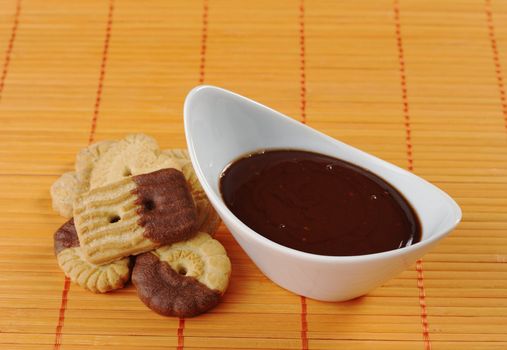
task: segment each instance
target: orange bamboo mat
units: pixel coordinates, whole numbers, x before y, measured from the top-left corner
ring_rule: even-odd
[[[507,3],[499,0],[358,1],[352,2],[283,0],[279,1],[129,1],[1,0],[0,13],[0,349],[376,349],[507,349],[507,102],[505,80],[507,76]],[[144,132],[155,136],[163,147],[185,147],[181,107],[188,90],[200,82],[222,86],[258,100],[335,137],[422,175],[451,194],[461,205],[465,215],[460,227],[421,262],[362,298],[344,303],[326,303],[303,299],[274,285],[259,272],[223,227],[218,235],[232,257],[233,269],[231,284],[222,304],[208,314],[185,320],[161,317],[148,310],[137,298],[132,287],[106,295],[94,295],[66,282],[55,261],[52,248],[52,232],[65,221],[51,210],[48,186],[63,172],[71,169],[76,151],[92,140],[118,138],[130,132]]]

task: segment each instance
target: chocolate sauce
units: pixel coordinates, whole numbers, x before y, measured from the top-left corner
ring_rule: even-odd
[[[376,175],[364,169],[344,161],[324,155],[310,152],[294,150],[275,150],[251,154],[232,163],[223,172],[220,182],[221,193],[227,206],[240,220],[256,232],[273,241],[285,246],[302,251],[321,255],[338,256],[362,255],[386,251],[404,247],[418,242],[421,238],[421,228],[418,218],[408,202],[394,187]]]

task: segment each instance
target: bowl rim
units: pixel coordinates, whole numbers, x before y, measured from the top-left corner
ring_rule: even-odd
[[[441,189],[409,171],[395,165],[366,152],[344,143],[285,115],[263,104],[234,92],[218,87],[210,85],[198,85],[189,91],[184,101],[184,124],[185,134],[189,155],[199,181],[210,200],[220,214],[226,216],[241,232],[262,245],[275,250],[280,253],[307,260],[324,263],[362,262],[403,256],[422,249],[443,238],[457,227],[462,218],[462,210],[453,198]],[[348,146],[388,166],[393,167],[403,172],[419,178],[439,191],[443,198],[449,202],[454,220],[449,227],[426,238],[422,237],[419,242],[406,247],[370,254],[346,256],[331,256],[315,254],[297,250],[280,244],[269,239],[256,232],[236,217],[226,205],[221,197],[217,195],[208,182],[199,163],[194,147],[193,138],[190,125],[190,111],[191,105],[198,94],[204,91],[215,91],[245,103],[251,103],[257,106],[270,111],[289,122],[305,127],[311,132],[332,142]],[[296,147],[298,149],[304,150],[304,148]]]

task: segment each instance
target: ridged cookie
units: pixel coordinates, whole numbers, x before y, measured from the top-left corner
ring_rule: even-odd
[[[95,188],[79,196],[74,205],[74,218],[79,239],[85,258],[93,264],[104,264],[129,255],[134,255],[151,250],[165,244],[170,244],[191,238],[196,232],[197,213],[187,183],[182,172],[172,168],[159,170],[151,173],[129,177],[103,187]]]
[[[218,304],[221,296],[227,288],[231,271],[231,264],[224,248],[219,242],[206,233],[200,232],[192,239],[159,248],[151,252],[145,253],[137,257],[132,276],[132,280],[142,301],[151,309],[160,314],[168,316],[191,317],[202,313],[212,308]]]
[[[94,164],[90,174],[90,189],[92,189],[116,182],[126,177],[143,174],[166,168],[170,168],[181,169],[178,163],[169,157],[161,153],[155,140],[147,135],[141,134],[133,134],[125,136],[125,138],[111,145],[99,158]]]
[[[54,235],[54,245],[55,253],[59,265],[65,274],[73,282],[88,290],[97,293],[103,293],[118,289],[123,287],[130,277],[130,258],[125,258],[106,265],[95,265],[88,262],[84,259],[79,243],[73,220],[72,218],[56,231]]]
[[[53,208],[61,215],[68,218],[72,217],[73,203],[78,194],[122,179],[126,177],[147,173],[166,168],[173,168],[181,170],[180,162],[176,159],[160,152],[157,142],[152,138],[143,134],[131,134],[119,141],[106,140],[98,142],[81,149],[76,157],[75,172],[64,173],[52,186],[51,193]]]
[[[78,194],[89,189],[89,180],[91,171],[94,165],[100,157],[115,141],[102,141],[81,149],[76,158],[75,172],[69,172],[65,173],[52,184],[50,191],[53,209],[62,216],[67,218],[71,218],[73,214],[73,204]]]
[[[193,199],[196,205],[198,216],[198,223],[199,231],[207,232],[212,235],[216,232],[221,222],[221,219],[211,204],[207,196],[198,179],[189,157],[188,151],[185,149],[171,149],[162,151],[162,153],[179,162],[179,164],[186,179],[189,184]]]

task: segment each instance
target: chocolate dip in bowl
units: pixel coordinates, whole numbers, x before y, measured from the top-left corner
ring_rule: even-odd
[[[198,86],[187,95],[184,108],[185,131],[190,156],[198,177],[211,202],[238,243],[264,274],[278,285],[297,294],[322,301],[344,301],[363,295],[407,268],[431,249],[458,225],[461,219],[461,210],[454,200],[444,192],[425,180],[403,169],[334,139],[256,102],[226,90],[210,86]],[[404,219],[382,217],[383,205],[391,205],[388,200],[377,205],[381,193],[375,189],[369,194],[373,204],[364,213],[362,202],[354,201],[354,193],[363,193],[361,182],[336,170],[346,182],[336,182],[325,173],[325,163],[321,168],[308,162],[303,163],[290,159],[286,168],[291,169],[301,178],[306,171],[309,179],[298,183],[288,189],[283,186],[291,183],[280,164],[276,169],[253,170],[251,175],[262,176],[262,171],[267,171],[279,180],[280,194],[263,190],[267,187],[275,187],[267,181],[259,190],[243,191],[241,213],[225,200],[221,188],[221,181],[229,166],[239,159],[264,152],[288,151],[315,154],[322,159],[336,159],[336,163],[360,172],[374,181],[384,182],[394,189],[389,194],[407,203],[406,213],[412,209],[416,222],[412,225],[420,225],[418,238],[401,242],[400,246],[382,244],[390,239],[396,227],[385,226],[378,239],[382,249],[358,250],[349,255],[346,250],[341,250],[341,242],[354,245],[358,236],[368,240],[370,232],[388,219],[395,225]],[[322,251],[312,249],[309,245],[316,240],[316,234],[304,235],[313,227],[328,227],[320,224],[334,215],[344,221],[349,216],[342,213],[354,206],[362,213],[358,222],[332,221],[326,237],[337,249],[333,251],[323,245]],[[312,171],[320,172],[319,181],[330,181],[330,194],[316,187],[311,175]],[[295,206],[291,212],[285,213],[284,208],[291,208],[294,198],[303,200],[305,207]],[[283,212],[277,216],[262,206],[264,202]],[[321,191],[319,195],[331,204],[320,203],[314,192]],[[293,237],[298,243],[293,245],[283,237]],[[373,224],[362,224],[377,215]],[[332,198],[337,198],[338,208],[332,206]],[[243,171],[242,178],[250,177],[249,171]],[[252,195],[254,208],[247,206]],[[261,183],[256,178],[252,176],[251,183]],[[345,231],[353,233],[339,238]],[[263,231],[272,230],[272,237]],[[257,225],[263,219],[267,224]],[[350,202],[345,196],[352,194]],[[279,240],[276,229],[281,232]]]

